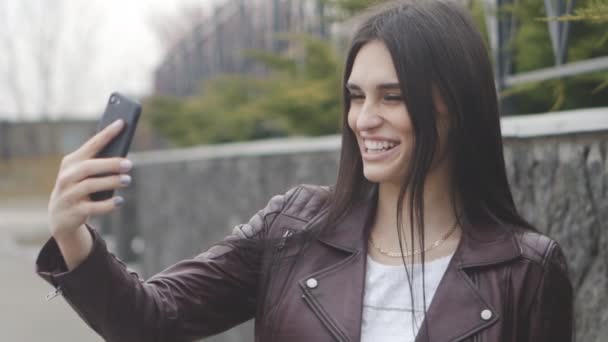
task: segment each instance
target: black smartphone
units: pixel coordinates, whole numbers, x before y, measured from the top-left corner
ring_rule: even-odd
[[[109,125],[118,119],[122,119],[125,124],[121,132],[102,149],[94,158],[126,157],[129,150],[142,109],[142,107],[140,103],[119,93],[115,92],[110,95],[105,111],[98,123],[97,132],[102,130]],[[112,197],[114,192],[113,190],[96,192],[89,195],[92,201],[97,201],[105,200]],[[101,177],[111,175],[111,174],[100,174],[94,176]]]

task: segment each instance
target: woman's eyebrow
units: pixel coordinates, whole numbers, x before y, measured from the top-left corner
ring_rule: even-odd
[[[399,83],[384,83],[386,84],[381,84],[377,86],[378,89],[389,90],[399,90],[401,89]]]
[[[382,90],[399,90],[401,89],[399,83],[384,83],[376,86],[377,89]],[[361,87],[353,83],[348,83],[346,84],[346,88],[350,91],[361,91]]]

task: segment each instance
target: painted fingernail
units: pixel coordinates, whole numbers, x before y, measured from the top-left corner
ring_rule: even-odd
[[[130,184],[131,182],[131,176],[129,175],[120,175],[120,183],[124,186],[126,186]]]
[[[124,204],[124,198],[119,196],[113,199],[114,205],[118,207]]]
[[[120,171],[122,172],[126,172],[132,169],[133,163],[129,160],[122,160],[120,163]]]

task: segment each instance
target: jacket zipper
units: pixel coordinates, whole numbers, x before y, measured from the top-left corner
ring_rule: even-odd
[[[313,311],[321,320],[328,329],[334,338],[341,342],[347,342],[349,339],[345,338],[326,312],[320,306],[315,299],[310,296],[306,290],[302,296],[304,300],[310,307]]]
[[[293,233],[292,229],[286,228],[284,233],[283,233],[281,242],[276,246],[277,251],[281,251],[284,247],[288,237],[292,235]]]
[[[48,293],[45,297],[46,301],[50,301],[52,300],[63,293],[61,286],[58,286],[53,290]]]

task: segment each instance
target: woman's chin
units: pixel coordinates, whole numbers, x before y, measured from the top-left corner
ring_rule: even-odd
[[[364,166],[363,171],[364,177],[369,181],[373,183],[381,183],[392,182],[395,178],[393,174],[390,170],[385,167],[377,167],[369,166],[371,167]]]

